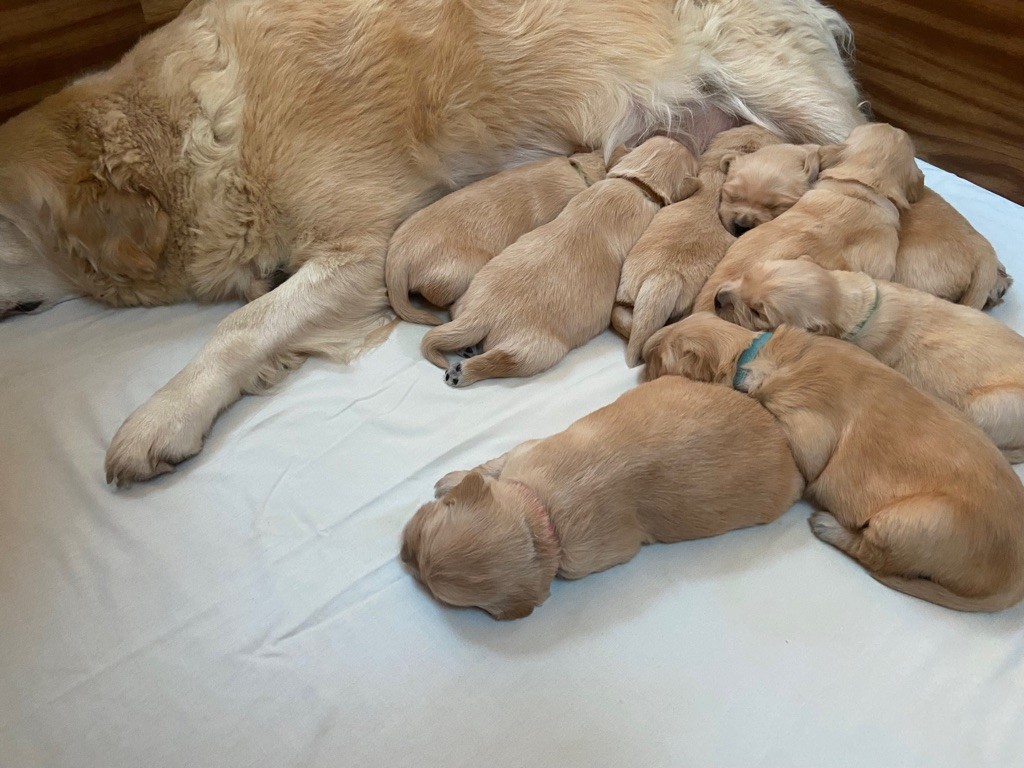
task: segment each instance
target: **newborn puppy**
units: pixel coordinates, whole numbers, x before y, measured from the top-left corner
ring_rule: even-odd
[[[627,361],[631,367],[639,364],[643,345],[651,335],[670,320],[688,313],[695,297],[715,267],[736,239],[721,226],[717,212],[720,190],[724,174],[720,169],[724,155],[732,157],[781,141],[774,133],[757,126],[749,125],[725,131],[716,136],[700,160],[700,189],[689,198],[662,209],[627,256],[623,267],[612,318],[612,327],[628,340]]]
[[[454,606],[478,606],[500,620],[527,616],[548,597],[550,584],[556,575],[573,580],[630,560],[644,543],[692,540],[775,520],[798,499],[803,484],[783,435],[770,415],[750,400],[727,390],[669,377],[637,388],[550,438],[530,441],[470,472],[451,473],[436,485],[437,500],[422,506],[404,530],[401,557],[437,599]]]
[[[953,609],[969,611],[997,611],[1013,605],[1024,597],[1024,487],[1008,463],[983,433],[948,406],[914,387],[909,381],[853,345],[784,325],[773,333],[757,333],[702,312],[658,332],[645,349],[650,375],[676,374],[733,387],[750,395],[779,420],[807,486],[805,495],[821,509],[810,520],[815,535],[859,561],[878,580],[894,589]]]
[[[809,173],[818,173],[816,185],[781,216],[746,233],[732,247],[704,286],[695,304],[695,311],[713,310],[715,295],[722,285],[738,279],[757,261],[794,258],[806,255],[826,268],[862,271],[882,279],[891,279],[895,272],[895,257],[899,242],[899,217],[923,192],[923,177],[914,160],[914,147],[906,133],[889,125],[875,123],[855,128],[844,145],[822,147],[817,156],[808,155]]]
[[[408,321],[437,326],[441,321],[433,312],[414,307],[409,300],[410,292],[418,293],[434,306],[446,308],[464,294],[475,274],[496,255],[522,235],[554,219],[574,196],[605,177],[606,169],[601,153],[594,152],[531,162],[502,172],[456,191],[414,214],[399,227],[390,241],[385,267],[389,300],[397,316]]]
[[[990,243],[960,214],[939,195],[925,186],[922,197],[900,214],[899,244],[896,253],[893,281],[927,292],[941,298],[977,308],[998,304],[1011,282]],[[781,145],[766,148],[749,155],[725,158],[728,174],[722,189],[720,213],[724,226],[737,234],[775,219],[794,205],[817,181],[819,147],[815,145]]]
[[[754,330],[766,330],[785,324],[850,341],[907,377],[914,385],[957,408],[989,435],[1012,463],[1024,462],[1024,339],[1007,326],[975,309],[946,302],[929,294],[885,281],[875,281],[866,274],[826,270],[803,259],[794,261],[772,261],[755,265],[733,289],[718,291],[719,317]]]
[[[552,366],[573,349],[607,329],[624,258],[661,207],[690,196],[699,185],[696,160],[682,144],[665,137],[655,137],[623,157],[605,179],[576,196],[555,220],[525,235],[481,269],[467,291],[452,307],[453,322],[427,332],[420,348],[427,359],[446,370],[445,381],[452,386],[466,386],[482,379],[534,375]],[[450,367],[444,353],[473,348],[481,344],[483,353]]]

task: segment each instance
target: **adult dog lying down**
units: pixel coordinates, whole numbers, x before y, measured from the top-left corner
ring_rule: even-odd
[[[700,142],[738,117],[767,125],[795,141],[839,142],[861,118],[840,51],[850,32],[838,15],[810,0],[737,0],[676,4],[667,0],[578,0],[555,5],[545,0],[380,0],[197,0],[175,21],[146,38],[113,69],[83,79],[0,128],[0,315],[40,310],[68,296],[86,295],[116,306],[241,298],[252,302],[226,319],[197,358],[129,418],[115,436],[106,458],[107,480],[122,485],[156,476],[197,452],[216,415],[243,394],[265,388],[312,353],[347,359],[384,337],[388,312],[382,269],[388,239],[401,220],[445,191],[522,161],[583,146],[606,149],[659,131],[690,132]]]

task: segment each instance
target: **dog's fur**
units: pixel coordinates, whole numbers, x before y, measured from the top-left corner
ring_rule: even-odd
[[[889,125],[877,123],[854,128],[845,144],[825,146],[804,157],[818,177],[815,186],[779,217],[742,235],[729,251],[706,283],[695,303],[695,311],[712,311],[716,292],[740,278],[754,263],[765,260],[792,259],[805,255],[827,268],[861,271],[883,279],[891,279],[895,272],[895,255],[898,247],[899,215],[923,194],[923,175],[916,165],[913,145],[906,133]]]
[[[782,325],[749,365],[742,388],[779,420],[805,481],[807,497],[822,509],[811,516],[813,533],[857,560],[880,582],[908,594],[961,611],[994,611],[1014,605],[1024,597],[1024,488],[1008,463],[984,433],[944,403],[917,389],[905,378],[853,345],[835,339],[811,335],[802,329]],[[654,335],[645,350],[652,376],[672,373],[711,383],[733,385],[739,356],[757,334],[707,313],[698,313]]]
[[[769,126],[792,140],[837,141],[862,119],[843,55],[851,34],[838,14],[812,0],[722,0],[712,3],[659,0],[587,0],[575,2],[472,0],[196,0],[174,21],[147,37],[109,71],[87,77],[0,127],[0,315],[44,308],[70,295],[88,295],[115,306],[239,298],[252,301],[223,322],[200,355],[128,419],[112,440],[106,463],[108,479],[121,485],[150,478],[197,452],[217,414],[244,393],[263,390],[312,353],[349,359],[387,335],[384,256],[389,238],[404,219],[444,192],[512,165],[585,147],[611,148],[660,131],[702,133],[702,120],[721,113]]]
[[[413,306],[409,299],[409,292],[418,293],[435,307],[447,308],[465,293],[476,273],[495,256],[521,236],[554,219],[575,195],[605,177],[606,169],[602,153],[595,152],[535,161],[507,170],[458,190],[416,213],[400,226],[390,242],[385,266],[388,295],[392,308],[402,320],[436,326],[442,321],[434,312]]]
[[[980,309],[998,304],[1012,282],[988,241],[958,212],[937,193],[925,186],[922,197],[900,214],[899,243],[896,254],[893,281],[927,292],[944,299]],[[818,176],[817,145],[781,145],[736,158],[728,158],[728,176],[723,186],[720,213],[723,224],[732,231],[738,233],[773,220],[793,206],[812,187]]]
[[[724,175],[720,169],[723,156],[746,153],[780,140],[775,134],[757,126],[749,125],[728,130],[718,135],[700,159],[700,189],[688,199],[661,209],[624,261],[612,320],[612,327],[628,340],[626,359],[631,367],[640,363],[643,346],[651,335],[667,323],[688,313],[696,296],[713,270],[735,240],[720,224],[717,213],[720,189]]]
[[[572,349],[580,346],[608,328],[623,260],[661,207],[686,198],[699,187],[698,166],[692,154],[680,143],[666,137],[654,137],[622,158],[603,180],[576,196],[555,220],[520,238],[480,270],[463,296],[452,306],[452,322],[428,332],[421,343],[424,357],[446,370],[445,382],[460,388],[486,378],[530,376],[552,367]],[[450,367],[444,354],[479,346],[480,353]]]
[[[719,292],[719,317],[754,330],[766,330],[785,324],[850,341],[907,377],[914,385],[957,408],[989,435],[1012,463],[1024,462],[1024,339],[1008,327],[976,309],[947,302],[930,294],[885,281],[877,281],[862,273],[828,271],[807,260],[765,262],[754,266],[731,293]]]
[[[545,600],[555,575],[573,580],[630,560],[644,544],[697,539],[775,520],[798,499],[804,485],[781,431],[766,411],[737,393],[671,376],[635,389],[548,439],[531,441],[471,471],[451,473],[436,484],[437,500],[422,506],[404,530],[401,556],[437,599],[456,606],[479,606],[500,620],[524,617]]]

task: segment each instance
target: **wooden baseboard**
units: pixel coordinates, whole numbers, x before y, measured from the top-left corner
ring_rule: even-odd
[[[900,126],[913,135],[920,157],[1024,205],[1024,61],[1024,14],[1020,0],[826,0],[845,16],[854,30],[857,53],[857,77],[877,119]]]

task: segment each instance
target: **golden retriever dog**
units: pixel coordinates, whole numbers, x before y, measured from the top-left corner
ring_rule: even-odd
[[[1003,324],[976,309],[944,301],[929,294],[886,281],[877,281],[862,273],[825,270],[808,260],[757,263],[742,279],[733,292],[719,291],[719,317],[753,330],[768,330],[784,324],[850,341],[909,379],[915,386],[952,405],[982,429],[1014,464],[1024,461],[1024,338]]]
[[[613,328],[628,341],[626,357],[630,367],[639,365],[644,342],[667,322],[688,313],[695,298],[709,276],[736,238],[722,227],[717,212],[720,190],[724,175],[720,169],[722,156],[751,152],[781,139],[771,132],[758,126],[749,125],[728,130],[716,136],[700,159],[699,179],[702,186],[690,198],[661,209],[628,255],[623,266],[612,321]]]
[[[624,259],[661,207],[689,197],[699,186],[697,161],[686,147],[671,138],[661,136],[650,139],[620,160],[604,179],[575,197],[555,220],[520,238],[480,270],[464,295],[452,306],[452,322],[427,332],[420,347],[425,358],[446,370],[445,381],[452,387],[464,387],[482,379],[531,376],[552,367],[574,348],[579,347],[608,328]],[[478,349],[480,353],[450,366],[444,353]]]
[[[895,271],[895,256],[899,242],[899,216],[923,194],[923,175],[916,165],[913,144],[905,132],[886,124],[875,123],[854,128],[845,144],[825,147],[804,157],[818,177],[814,187],[778,218],[743,234],[721,262],[703,288],[695,304],[695,311],[712,311],[717,291],[737,280],[757,261],[798,258],[805,255],[827,268],[861,271],[883,279],[891,279]]]
[[[773,332],[758,333],[701,312],[655,334],[645,350],[650,376],[677,374],[705,382],[723,384],[747,393],[779,421],[806,483],[806,497],[820,508],[809,520],[815,534],[861,563],[878,581],[900,591],[959,611],[996,611],[1014,605],[1024,597],[1024,487],[1008,463],[984,433],[950,407],[913,386],[908,380],[852,344],[785,325]]]
[[[416,213],[400,226],[391,240],[385,264],[387,291],[392,308],[402,320],[436,326],[442,320],[431,311],[414,307],[409,299],[409,292],[416,292],[436,307],[447,308],[465,293],[476,273],[495,256],[521,236],[554,219],[575,195],[604,178],[607,171],[602,153],[595,152],[535,161],[507,170],[458,190]]]
[[[973,228],[968,221],[937,193],[925,186],[922,197],[900,213],[899,241],[892,280],[948,300],[980,309],[998,304],[1012,282],[988,240]],[[728,174],[722,189],[720,214],[723,224],[733,232],[739,234],[774,219],[792,207],[817,182],[820,148],[816,145],[778,145],[743,156],[730,157],[725,160]]]
[[[776,520],[799,498],[804,485],[780,428],[766,411],[737,393],[673,376],[635,388],[551,438],[530,441],[471,471],[447,474],[435,487],[436,500],[421,507],[404,530],[401,557],[436,598],[453,606],[480,607],[499,620],[525,617],[547,599],[555,575],[574,580],[631,560],[644,544],[698,539]]]
[[[401,221],[447,192],[513,165],[586,147],[605,150],[661,132],[692,135],[700,145],[723,119],[761,123],[795,141],[837,141],[863,120],[844,56],[852,35],[840,15],[813,0],[723,0],[709,4],[660,0],[583,0],[572,2],[473,0],[194,0],[178,18],[146,37],[113,68],[84,78],[0,127],[0,316],[41,310],[69,296],[88,296],[113,306],[238,299],[250,302],[225,320],[196,358],[122,425],[106,454],[107,479],[121,485],[152,478],[199,451],[216,416],[243,394],[264,390],[312,353],[347,360],[386,337],[390,317],[383,274],[387,244]]]

